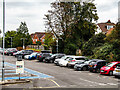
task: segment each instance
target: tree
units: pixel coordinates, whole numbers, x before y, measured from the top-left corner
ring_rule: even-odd
[[[5,46],[6,48],[11,47],[10,44],[11,46],[11,41],[10,37],[13,37],[12,42],[12,46],[15,47],[22,47],[23,45],[22,39],[20,38],[24,38],[25,40],[25,45],[29,45],[32,41],[31,36],[29,35],[27,26],[25,22],[23,23],[22,21],[19,27],[16,31],[7,31],[5,34]]]
[[[38,44],[38,48],[39,50],[39,45],[41,45],[41,42],[40,41],[36,41],[37,46]]]
[[[88,41],[83,44],[82,50],[82,54],[88,56],[90,56],[94,54],[93,51],[94,49],[98,47],[103,46],[105,42],[104,38],[106,37],[105,34],[100,33],[96,35],[95,35],[88,40]]]
[[[50,49],[51,48],[54,50],[51,52],[55,52],[54,49],[55,51],[54,47],[55,48],[56,39],[54,39],[54,37],[52,33],[46,33],[45,35],[45,39],[44,44],[46,45],[44,45],[46,50]]]
[[[21,22],[20,26],[19,27],[18,29],[17,27],[17,34],[15,38],[16,43],[16,47],[21,47],[23,45],[21,37],[22,38],[26,39],[25,40],[25,45],[27,45],[31,44],[32,40],[30,35],[29,35],[27,26],[25,22]]]
[[[50,10],[49,9],[48,14],[44,15],[46,16],[45,21],[46,19],[46,25],[45,23],[48,32],[52,32],[56,37],[57,38],[61,38],[62,40],[62,48],[60,49],[65,49],[62,51],[66,52],[70,50],[71,49],[67,47],[69,46],[73,46],[75,47],[73,51],[74,51],[75,53],[76,49],[80,48],[81,49],[83,42],[87,41],[90,38],[94,35],[96,27],[95,23],[92,22],[98,20],[97,11],[95,6],[92,0],[87,1],[89,2],[63,2],[57,1],[59,2],[54,2],[51,4],[52,10]]]

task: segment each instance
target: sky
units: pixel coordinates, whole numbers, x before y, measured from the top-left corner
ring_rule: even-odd
[[[29,32],[30,34],[36,32],[44,32],[45,30],[45,25],[44,27],[45,22],[44,21],[46,20],[42,19],[46,17],[43,15],[47,14],[47,11],[50,10],[51,10],[51,6],[50,3],[56,0],[5,0],[6,2],[6,17],[5,15],[6,19],[6,26],[5,31],[8,31],[15,30],[19,27],[20,23],[25,21],[29,30]],[[97,12],[99,17],[99,19],[97,23],[106,22],[108,20],[110,20],[115,23],[118,21],[118,3],[120,0],[95,0],[94,2],[97,8]],[[2,31],[2,19],[3,21],[2,16],[3,18],[2,13],[0,13],[0,28]],[[2,7],[2,0],[0,2],[0,12],[2,12],[3,8]]]

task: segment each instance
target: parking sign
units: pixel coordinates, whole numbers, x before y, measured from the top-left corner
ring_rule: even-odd
[[[16,61],[16,72],[17,74],[24,73],[24,61]]]

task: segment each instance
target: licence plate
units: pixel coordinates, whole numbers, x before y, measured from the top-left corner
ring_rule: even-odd
[[[120,70],[116,70],[116,72],[120,72]]]

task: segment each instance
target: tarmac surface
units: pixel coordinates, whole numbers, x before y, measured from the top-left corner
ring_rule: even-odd
[[[105,88],[109,90],[113,89],[114,90],[118,90],[118,87],[120,87],[120,80],[117,78],[116,78],[113,76],[100,75],[99,73],[92,73],[88,71],[74,71],[74,69],[72,69],[65,67],[61,67],[57,66],[52,63],[48,63],[38,62],[38,60],[23,60],[25,63],[25,72],[22,77],[32,77],[30,78],[26,78],[31,81],[28,83],[22,83],[12,84],[0,85],[1,90],[2,89],[6,89],[10,88],[12,89],[19,88],[23,88],[27,90],[28,89],[41,89],[60,88],[64,89],[65,88],[73,89],[76,88],[81,89],[79,88],[89,89],[91,88],[93,90],[93,88],[98,89]],[[11,77],[17,77],[19,76],[15,74],[15,67],[14,67],[16,63],[17,59],[13,56],[5,56],[5,62],[6,74],[5,72],[6,78]],[[0,55],[0,61],[2,61],[2,55]],[[14,75],[9,75],[9,73],[14,73]],[[1,77],[1,69],[0,71],[0,79]],[[38,78],[33,78],[36,77]],[[39,72],[39,76],[38,74]]]

